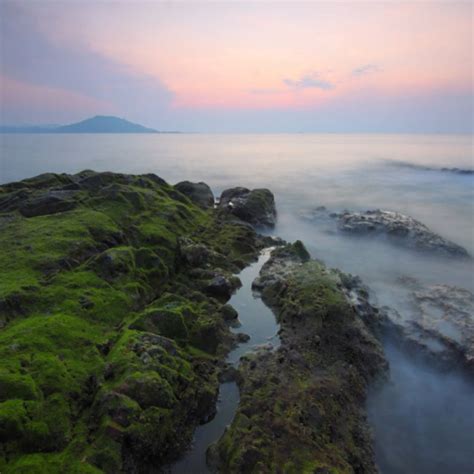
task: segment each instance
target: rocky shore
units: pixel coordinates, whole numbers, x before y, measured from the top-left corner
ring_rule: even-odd
[[[46,174],[0,187],[0,358],[0,473],[156,473],[180,457],[190,445],[195,427],[214,418],[220,382],[234,378],[240,387],[240,403],[231,426],[207,452],[209,468],[222,473],[377,473],[365,410],[367,387],[384,379],[388,368],[379,338],[387,328],[418,347],[426,347],[413,334],[434,336],[472,365],[473,356],[472,295],[442,287],[425,289],[413,286],[413,297],[420,314],[417,330],[411,333],[384,309],[374,308],[360,279],[326,267],[322,262],[312,260],[301,241],[291,244],[258,233],[256,229],[274,227],[277,214],[272,191],[239,187],[225,190],[217,200],[207,184],[183,181],[173,186],[153,174],[131,175],[85,171],[74,175]],[[243,357],[238,370],[230,370],[224,361],[231,348],[249,337],[232,331],[239,314],[227,302],[241,284],[236,275],[268,247],[276,247],[252,286],[277,317],[281,344],[275,349],[267,345]],[[340,215],[341,225],[390,227],[377,211],[368,217]],[[444,311],[435,322],[422,316],[426,306],[441,303]]]
[[[270,243],[248,224],[226,210],[214,210],[212,192],[201,185],[172,186],[153,174],[137,176],[86,171],[73,175],[46,174],[0,187],[0,230],[2,269],[0,291],[0,443],[0,472],[88,472],[144,472],[176,459],[191,441],[194,427],[214,416],[221,362],[235,338],[229,330],[227,300],[240,283],[234,274],[256,258],[260,250]],[[240,206],[255,217],[259,213],[259,203],[241,201]]]
[[[398,212],[377,209],[358,212],[345,211],[338,213],[328,211],[323,205],[302,214],[303,219],[312,220],[330,219],[335,222],[337,231],[350,236],[382,237],[399,246],[422,252],[431,253],[437,255],[450,257],[471,258],[465,248],[435,233],[418,220]]]
[[[274,310],[281,327],[280,333],[281,345],[276,351],[264,348],[243,358],[238,376],[241,398],[239,408],[232,424],[218,443],[209,448],[208,461],[220,472],[257,472],[261,473],[312,472],[318,473],[341,472],[377,472],[373,457],[371,436],[365,419],[364,408],[367,385],[384,376],[387,367],[382,348],[371,329],[350,304],[345,292],[345,285],[340,273],[327,269],[322,263],[311,260],[301,241],[277,248],[254,283],[254,288],[260,292],[264,302]]]

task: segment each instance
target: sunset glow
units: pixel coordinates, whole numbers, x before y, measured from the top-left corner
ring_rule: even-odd
[[[333,114],[355,102],[366,104],[367,110],[383,108],[396,122],[402,119],[396,104],[406,101],[412,103],[421,128],[427,116],[444,113],[447,107],[454,116],[450,123],[470,125],[469,109],[451,105],[472,101],[472,3],[391,2],[382,4],[357,2],[259,3],[130,2],[126,3],[4,2],[2,6],[2,72],[2,123],[81,119],[85,110],[121,113],[157,126],[186,127],[203,130],[214,125],[202,118],[202,114],[249,114],[288,111],[294,113],[321,112]],[[41,102],[43,88],[48,90],[49,104],[26,111],[22,106],[25,96],[31,97],[34,105]],[[67,110],[63,107],[65,94],[72,97]],[[74,74],[81,74],[84,82],[79,84]],[[202,124],[196,124],[195,114],[200,114]]]

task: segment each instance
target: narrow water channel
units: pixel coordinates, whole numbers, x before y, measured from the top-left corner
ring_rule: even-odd
[[[241,326],[236,329],[231,329],[235,332],[242,332],[250,336],[249,341],[241,344],[229,353],[226,361],[237,366],[242,355],[263,344],[271,344],[277,348],[280,343],[278,332],[279,327],[272,312],[252,290],[252,282],[258,275],[263,264],[269,259],[271,249],[267,249],[262,253],[257,261],[243,270],[239,275],[242,285],[229,302],[238,312]],[[231,423],[239,403],[239,390],[235,382],[227,382],[220,385],[216,416],[208,423],[200,426],[196,429],[193,442],[189,451],[185,453],[184,457],[172,466],[170,470],[171,474],[202,474],[211,472],[206,464],[206,451],[210,444],[218,440],[222,435],[226,426]]]

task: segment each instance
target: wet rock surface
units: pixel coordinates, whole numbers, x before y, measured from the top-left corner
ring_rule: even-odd
[[[201,207],[205,208],[209,208],[214,206],[214,196],[210,187],[205,183],[201,182],[195,183],[188,181],[183,181],[173,185],[177,190],[188,197],[192,201]]]
[[[238,380],[241,394],[240,405],[232,424],[219,441],[208,449],[208,462],[221,472],[334,472],[378,472],[374,463],[369,431],[365,420],[363,408],[367,384],[385,373],[386,364],[381,347],[371,329],[348,303],[339,274],[310,259],[302,243],[276,249],[254,283],[254,288],[260,291],[263,301],[273,309],[281,326],[280,334],[281,345],[276,351],[266,347],[242,357]]]
[[[351,213],[347,212],[337,215],[339,229],[343,232],[364,235],[383,234],[389,237],[395,241],[417,250],[427,251],[452,256],[467,257],[468,253],[464,248],[434,233],[430,229],[420,222],[410,217],[397,212],[377,210],[360,213]]]
[[[412,217],[396,212],[377,209],[363,212],[353,212],[345,211],[341,213],[330,213],[325,207],[321,206],[309,212],[304,213],[303,217],[309,220],[314,220],[331,218],[336,220],[337,230],[346,234],[358,236],[384,236],[395,244],[416,250],[447,256],[464,258],[470,257],[466,249],[446,239],[435,233],[422,223]]]
[[[409,352],[422,356],[435,366],[444,370],[461,367],[474,372],[474,295],[466,289],[445,285],[422,285],[418,280],[408,277],[401,278],[398,282],[407,288],[407,304],[403,313],[387,306],[378,307],[371,302],[370,291],[363,283],[359,277],[343,274],[343,290],[354,309],[359,315],[372,329],[375,334],[387,337]]]
[[[129,175],[87,170],[73,175],[47,173],[27,180],[0,186],[0,257],[2,264],[0,287],[0,472],[150,472],[176,459],[191,443],[195,427],[214,417],[224,357],[240,336],[231,333],[230,324],[237,322],[235,311],[223,305],[240,283],[234,274],[256,258],[268,239],[258,235],[252,227],[230,219],[211,206],[198,205],[154,174]],[[230,379],[236,375],[229,371],[221,377]]]
[[[238,187],[225,190],[221,195],[219,202],[219,208],[242,220],[255,226],[274,227],[276,220],[276,208],[273,194],[267,189],[256,189],[252,190],[242,187]]]
[[[412,282],[411,301],[413,309],[408,320],[403,321],[399,314],[394,318],[392,312],[392,318],[404,327],[404,336],[409,339],[425,346],[427,351],[448,363],[452,365],[460,363],[466,366],[469,370],[474,371],[474,295],[466,289],[445,285],[422,286],[416,282]]]

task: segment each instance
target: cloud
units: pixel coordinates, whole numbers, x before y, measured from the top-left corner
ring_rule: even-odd
[[[255,88],[247,90],[250,94],[261,95],[270,95],[279,94],[286,91],[281,89],[267,88]]]
[[[123,115],[132,120],[160,127],[161,117],[170,107],[174,97],[173,92],[157,77],[138,72],[129,67],[86,48],[80,48],[54,41],[41,31],[36,13],[25,4],[0,3],[0,62],[2,74],[9,78],[9,108],[3,107],[1,120],[7,123],[39,121],[71,121],[83,118],[86,109],[90,114],[102,114],[108,112],[112,106],[116,114]],[[37,106],[30,109],[25,106],[22,92],[26,91],[31,103]],[[40,103],[44,104],[44,116],[40,117],[38,113]],[[54,97],[59,97],[61,106],[57,107]],[[43,95],[50,98],[50,102],[42,100]],[[65,101],[66,97],[71,97],[68,107]],[[53,7],[45,4],[46,11]]]
[[[363,65],[356,68],[352,70],[352,75],[355,76],[361,76],[374,73],[379,71],[382,69],[377,64],[369,63],[364,65]]]
[[[320,73],[314,72],[312,73],[306,74],[299,78],[295,80],[291,79],[284,79],[283,82],[289,87],[294,89],[298,89],[315,88],[323,90],[329,90],[334,88],[334,84],[327,80],[320,77]]]

